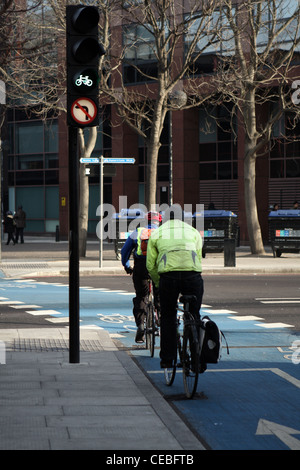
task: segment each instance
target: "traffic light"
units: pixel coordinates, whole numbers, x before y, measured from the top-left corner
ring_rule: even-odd
[[[97,8],[92,6],[72,5],[66,6],[67,36],[67,122],[69,126],[84,128],[85,127],[97,126],[99,122],[99,109],[98,105],[99,95],[99,77],[98,73],[99,65],[99,59],[105,52],[102,44],[98,42],[98,33],[99,13]]]

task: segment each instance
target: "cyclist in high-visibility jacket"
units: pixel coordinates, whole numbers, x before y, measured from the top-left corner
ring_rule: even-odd
[[[121,261],[127,274],[132,274],[134,287],[136,295],[133,299],[133,313],[137,329],[135,340],[138,343],[144,342],[144,321],[145,309],[147,302],[149,291],[149,283],[148,285],[149,274],[146,267],[146,252],[148,240],[150,235],[150,231],[157,229],[162,219],[161,214],[154,212],[148,212],[146,215],[146,219],[148,223],[147,227],[140,227],[131,234],[127,239],[121,250]],[[133,251],[133,256],[134,264],[132,269],[129,259]],[[158,307],[156,291],[155,289],[154,293],[156,305]],[[143,240],[143,235],[146,238]]]
[[[180,213],[179,218],[167,221],[151,234],[148,244],[146,267],[153,281],[159,288],[161,323],[160,327],[161,341],[161,347],[160,356],[162,368],[171,367],[176,359],[177,302],[179,294],[186,295],[195,295],[197,299],[195,303],[190,305],[190,310],[196,318],[200,318],[199,313],[202,301],[203,294],[202,263],[202,240],[199,232],[190,225],[182,221],[183,213]]]

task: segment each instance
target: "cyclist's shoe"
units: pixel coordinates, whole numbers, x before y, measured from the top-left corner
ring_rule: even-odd
[[[204,363],[199,363],[199,373],[204,373],[206,371],[207,367],[208,366]]]
[[[136,343],[143,343],[144,341],[144,329],[142,325],[139,325],[137,329],[135,340]]]

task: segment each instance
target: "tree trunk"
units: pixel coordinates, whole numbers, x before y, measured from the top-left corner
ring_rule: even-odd
[[[160,139],[164,121],[166,115],[166,111],[163,106],[164,104],[164,99],[161,97],[159,97],[155,105],[154,113],[153,118],[153,125],[151,126],[151,130],[150,137],[147,143],[147,170],[146,183],[145,200],[145,204],[148,210],[154,209],[156,203],[157,177],[157,170],[158,154],[160,146]]]
[[[157,174],[157,168],[158,154],[160,145],[158,140],[158,142],[150,142],[147,148],[147,170],[146,185],[145,204],[149,212],[153,208],[156,203],[156,196]]]
[[[85,165],[80,163],[79,176],[80,191],[79,212],[79,257],[86,257],[86,245],[87,241],[88,221],[89,197],[89,183],[88,176],[85,175]],[[79,138],[80,156],[86,158],[90,158],[91,154],[94,149],[97,137],[97,127],[93,127],[89,129],[89,134],[87,143],[85,144],[84,136],[82,128],[79,131]]]
[[[262,240],[261,230],[258,218],[257,204],[256,199],[256,156],[254,150],[256,143],[256,139],[250,139],[246,135],[245,146],[244,175],[244,180],[245,184],[244,188],[245,198],[245,206],[249,240],[251,252],[253,254],[264,254],[265,252]]]
[[[85,175],[85,165],[80,163],[79,174],[80,191],[79,210],[79,257],[85,257],[86,255],[87,231],[88,229],[88,220],[89,198],[89,185],[88,176]]]

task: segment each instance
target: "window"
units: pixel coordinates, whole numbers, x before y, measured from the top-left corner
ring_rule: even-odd
[[[293,123],[293,116],[286,114],[276,124],[273,131],[272,138],[270,142],[270,178],[295,178],[300,177],[300,122]]]
[[[12,120],[9,124],[10,142],[10,148],[8,158],[9,163],[8,168],[9,171],[8,176],[9,185],[25,186],[51,184],[58,184],[59,180],[58,169],[59,165],[58,156],[58,125],[56,120],[50,120],[45,122],[32,120],[28,119],[28,116],[23,116],[16,110],[10,118]],[[21,119],[19,121],[13,121],[13,117]]]
[[[200,180],[226,180],[237,179],[237,150],[232,129],[234,125],[232,121],[230,108],[220,106],[208,110],[204,109],[200,109],[199,114],[199,152]]]
[[[22,122],[16,124],[15,129],[15,136],[16,154],[26,154],[39,153],[43,152],[43,122]]]
[[[157,76],[157,66],[155,39],[150,27],[146,27],[142,25],[129,25],[124,27],[123,32],[123,42],[125,50],[123,70],[124,80],[125,84],[144,82],[155,79]]]
[[[190,16],[186,15],[185,19],[187,24],[188,31],[185,36],[184,40],[185,44],[185,54],[187,54],[196,36],[198,39],[193,53],[194,61],[190,68],[191,74],[196,75],[212,73],[216,70],[218,63],[221,59],[221,56],[229,55],[233,55],[235,48],[233,35],[226,16],[224,12],[220,10],[215,10],[206,17],[200,17],[189,22]]]
[[[170,157],[169,152],[169,113],[167,113],[165,120],[163,129],[160,141],[161,141],[161,144],[158,155],[157,174],[157,182],[169,182],[169,161]],[[143,138],[139,137],[138,145],[139,147],[138,159],[139,163],[139,183],[146,183],[147,161],[147,148]]]
[[[257,36],[257,45],[263,49],[267,44],[270,37],[273,43],[273,49],[277,48],[283,50],[290,50],[294,42],[295,38],[299,38],[299,20],[299,4],[298,0],[274,0],[270,2],[267,1],[254,4],[253,9],[253,13],[254,21],[258,16],[258,10],[261,15],[260,20],[257,20],[258,33]],[[298,11],[298,13],[292,21],[287,21]],[[299,44],[295,50],[300,50]]]

